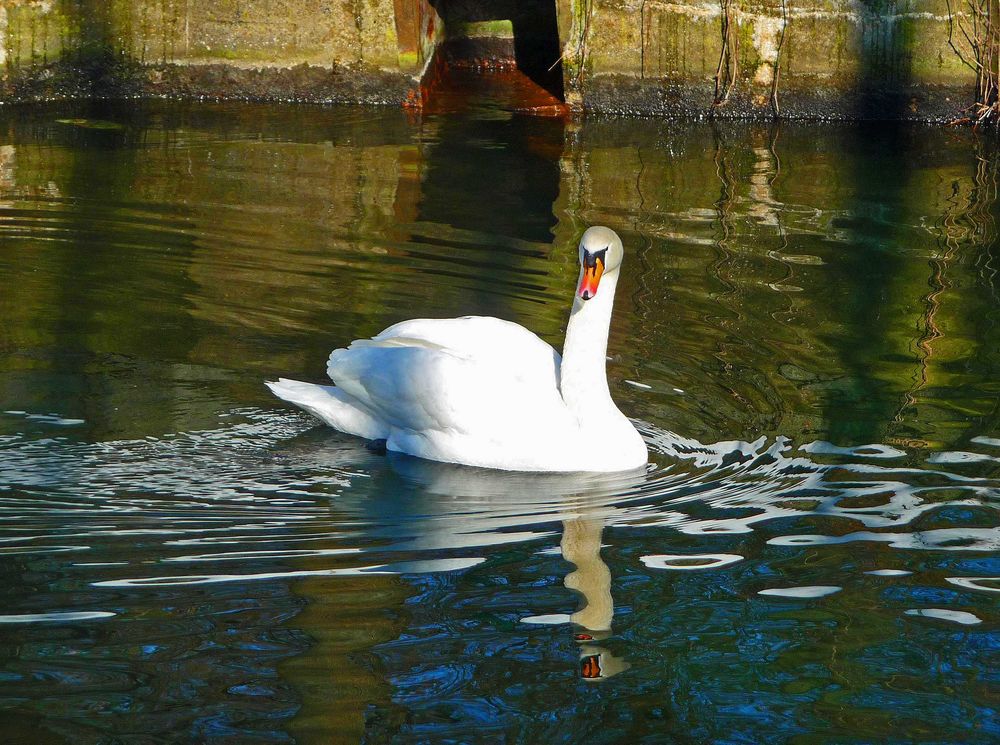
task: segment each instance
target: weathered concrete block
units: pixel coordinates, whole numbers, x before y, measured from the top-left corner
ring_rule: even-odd
[[[592,0],[583,66],[584,76],[579,85],[584,109],[670,114],[704,113],[715,116],[764,117],[772,115],[771,92],[777,74],[777,97],[786,101],[785,113],[842,118],[861,116],[928,118],[947,116],[955,110],[954,101],[970,99],[973,77],[948,44],[947,4],[942,0],[852,2],[848,0],[816,0],[807,5],[769,0],[734,0],[728,4],[697,2],[666,3],[659,0]],[[735,77],[725,106],[713,108],[715,76],[724,50],[723,25],[726,8],[735,32],[729,36],[728,62],[722,67]]]
[[[589,35],[586,42],[588,49],[586,68],[588,73],[593,75],[606,74],[641,74],[645,47],[642,33],[643,29],[642,24],[636,21],[638,8],[630,8],[618,3],[598,3],[595,8]]]
[[[407,0],[0,0],[0,97],[6,99],[122,94],[187,95],[401,103],[419,98],[419,80],[442,40],[473,35],[508,39],[522,55],[526,44],[542,43],[530,20],[542,5],[508,0]],[[973,75],[948,44],[947,0],[540,0],[554,3],[558,38],[552,58],[562,52],[563,86],[570,105],[590,110],[649,114],[771,117],[774,83],[783,115],[848,118],[858,116],[929,118],[949,116],[972,100]],[[712,106],[721,59],[731,93],[723,106]],[[732,22],[732,34],[723,39],[724,17]]]
[[[65,0],[0,0],[0,58],[6,69],[2,97],[8,99],[115,94],[185,95],[401,103],[413,97],[419,76],[444,32],[439,17],[426,0]]]
[[[361,36],[355,12],[355,3],[341,0],[221,0],[213,4],[183,0],[130,0],[119,20],[130,29],[130,37],[122,39],[122,51],[144,63],[221,62],[276,66],[357,62],[361,59]]]
[[[646,42],[643,57],[642,76],[650,75],[676,80],[695,78],[705,79],[714,75],[721,42],[719,31],[719,12],[706,8],[705,12],[691,13],[665,10],[658,13],[650,12],[646,22]]]

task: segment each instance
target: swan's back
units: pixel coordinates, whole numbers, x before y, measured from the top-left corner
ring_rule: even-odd
[[[464,358],[501,365],[514,374],[547,382],[550,375],[554,375],[558,387],[560,357],[553,347],[519,324],[492,317],[465,316],[459,318],[437,319],[413,319],[394,324],[374,337],[371,342],[387,342],[394,339],[397,343],[425,344]]]
[[[551,346],[517,324],[489,317],[468,317],[453,319],[417,319],[398,323],[371,339],[355,341],[348,348],[333,350],[326,368],[331,379],[356,405],[386,425],[390,448],[441,459],[489,464],[503,444],[513,458],[522,445],[525,450],[542,446],[535,439],[570,426],[569,417],[558,390],[560,357]],[[482,448],[483,456],[470,458],[469,451]]]

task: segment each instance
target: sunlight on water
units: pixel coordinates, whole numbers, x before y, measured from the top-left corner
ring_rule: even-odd
[[[640,557],[641,561],[648,567],[653,568],[677,570],[697,570],[717,568],[743,560],[744,556],[729,554],[695,554],[683,555],[653,555]]]
[[[779,588],[771,588],[758,591],[758,595],[792,598],[815,598],[824,597],[841,591],[843,587],[817,585],[819,586],[810,586]]]
[[[861,458],[882,459],[886,453],[868,446],[851,451],[858,463],[823,464],[806,453],[831,453],[831,448],[813,443],[796,448],[786,440],[703,444],[643,425],[645,437],[663,464],[638,474],[531,474],[490,471],[430,462],[399,455],[373,456],[353,439],[337,435],[332,443],[303,415],[244,409],[231,412],[242,421],[216,429],[131,441],[111,441],[93,444],[51,438],[23,441],[9,436],[1,457],[9,495],[0,501],[0,514],[9,522],[0,549],[5,555],[97,550],[99,546],[142,535],[146,548],[158,543],[155,565],[224,563],[231,568],[253,561],[313,558],[334,561],[365,559],[365,564],[312,570],[127,577],[97,582],[98,587],[218,582],[348,573],[412,571],[409,564],[371,563],[371,558],[411,552],[473,549],[471,557],[426,564],[441,570],[467,568],[486,558],[478,549],[555,535],[548,525],[579,513],[613,526],[661,527],[689,535],[718,536],[747,533],[772,521],[812,517],[844,518],[875,530],[811,536],[787,531],[768,540],[774,546],[831,545],[860,541],[883,542],[898,548],[993,552],[1000,543],[1000,527],[971,527],[916,530],[909,527],[927,512],[941,508],[938,491],[948,488],[948,506],[991,508],[1000,481],[931,469],[867,464]],[[643,555],[642,563],[651,568],[683,570],[723,567],[744,558],[738,554]],[[416,511],[371,514],[367,500],[373,492],[423,499]],[[32,527],[56,514],[97,520],[62,530]],[[375,542],[370,546],[325,546],[324,542],[362,538]],[[323,499],[335,499],[341,519],[332,519]],[[117,566],[123,563],[77,561],[74,566]],[[857,508],[853,503],[873,498],[876,503]]]
[[[945,609],[929,608],[911,609],[905,611],[906,615],[938,619],[953,622],[962,625],[975,625],[983,622],[978,617],[971,613],[964,612]]]
[[[52,735],[112,739],[143,731],[196,741],[523,741],[743,740],[995,740],[996,593],[1000,591],[1000,437],[995,150],[968,132],[876,127],[762,127],[521,117],[503,109],[409,118],[401,112],[247,105],[94,105],[6,113],[0,123],[0,569],[2,575],[0,704],[9,716]],[[609,376],[616,401],[636,422],[651,451],[647,469],[625,474],[532,474],[493,472],[376,453],[270,398],[261,381],[280,374],[320,381],[329,350],[407,317],[483,313],[517,320],[559,346],[576,270],[574,240],[592,222],[619,230],[627,251],[609,348]]]
[[[110,618],[117,614],[110,612],[90,611],[92,612],[54,612],[34,614],[0,615],[0,623],[24,623],[57,622],[83,621]]]

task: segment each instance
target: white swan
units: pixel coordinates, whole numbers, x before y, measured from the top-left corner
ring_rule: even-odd
[[[337,386],[323,386],[284,379],[266,383],[274,393],[343,432],[374,440],[385,440],[387,449],[433,460],[512,471],[622,471],[642,467],[647,463],[647,449],[639,433],[612,401],[605,374],[607,339],[623,248],[617,233],[605,227],[590,227],[579,241],[580,275],[566,333],[562,358],[552,347],[522,326],[495,318],[473,316],[451,319],[414,319],[395,324],[369,340],[358,340],[331,353],[326,371]]]

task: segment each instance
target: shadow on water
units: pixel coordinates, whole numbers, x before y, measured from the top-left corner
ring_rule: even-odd
[[[190,292],[194,284],[176,281],[158,255],[142,247],[163,241],[163,227],[174,221],[149,215],[145,223],[121,215],[129,210],[146,124],[140,120],[127,123],[114,122],[114,108],[97,102],[82,104],[69,116],[50,121],[27,136],[39,140],[28,149],[8,148],[9,171],[31,186],[4,194],[19,208],[6,236],[10,255],[22,257],[21,268],[34,268],[34,277],[10,286],[13,316],[32,315],[41,322],[33,331],[48,341],[41,356],[20,379],[7,380],[20,391],[21,400],[32,409],[50,408],[95,424],[94,437],[108,436],[99,425],[123,392],[113,371],[124,364],[120,349],[139,349],[156,337],[155,357],[160,361],[181,360],[190,353],[190,322],[163,310],[163,284],[171,284],[169,294]],[[169,406],[153,407],[144,425],[168,430],[171,426]],[[195,248],[193,239],[171,240],[172,260],[183,263]],[[43,236],[48,247],[45,269],[32,265],[31,241]],[[17,344],[15,355],[31,355],[31,350]],[[141,325],[132,322],[138,315],[145,320]],[[152,391],[151,399],[166,403]]]
[[[912,167],[907,147],[897,145],[909,135],[905,128],[884,124],[864,124],[852,129],[838,145],[838,151],[851,153],[850,159],[854,172],[846,175],[854,185],[842,217],[836,219],[832,226],[865,234],[865,241],[846,250],[836,268],[837,274],[831,281],[836,303],[847,324],[847,333],[837,339],[837,348],[850,383],[828,399],[825,415],[829,423],[829,439],[835,443],[884,442],[886,424],[891,421],[900,402],[894,400],[891,382],[879,377],[878,372],[883,355],[902,354],[893,338],[894,325],[899,323],[899,315],[892,312],[903,262],[895,249],[906,238],[895,230],[890,215],[898,214],[904,208]]]
[[[164,267],[158,255],[141,248],[160,240],[161,233],[155,222],[121,221],[120,210],[132,200],[145,126],[141,121],[118,127],[109,126],[115,109],[93,102],[84,116],[64,120],[55,141],[70,142],[71,163],[67,164],[62,189],[67,196],[58,230],[67,238],[57,244],[59,295],[46,301],[62,315],[52,332],[54,338],[66,341],[58,345],[53,359],[54,389],[49,391],[46,400],[60,410],[73,411],[75,403],[85,402],[87,408],[78,414],[87,421],[99,423],[105,410],[113,409],[122,392],[110,376],[93,373],[117,366],[116,351],[124,348],[141,349],[155,339],[156,365],[187,359],[191,351],[192,325],[189,317],[163,313],[161,302],[167,293],[156,287],[170,284],[169,292],[188,296],[196,287],[186,276],[178,280],[165,275],[188,263],[197,246],[191,237],[170,241],[173,267]],[[166,432],[173,427],[169,394],[142,425]],[[68,381],[85,383],[86,389],[79,392],[65,386]],[[95,428],[91,435],[100,438],[110,435]],[[137,314],[145,320],[141,325],[130,322]],[[93,195],[95,185],[99,185],[99,196]],[[39,382],[33,375],[32,388]]]
[[[548,243],[557,220],[552,210],[560,189],[559,160],[562,154],[564,123],[561,118],[542,118],[497,111],[489,115],[467,119],[443,118],[434,122],[434,143],[427,149],[417,219],[472,232],[489,233],[527,242]],[[463,183],[463,189],[455,190],[455,183]],[[489,214],[484,214],[484,205],[490,205]],[[502,260],[499,250],[496,259]]]
[[[538,255],[536,246],[550,243],[557,220],[552,211],[560,189],[559,158],[562,152],[563,120],[497,112],[491,116],[462,119],[445,118],[434,123],[435,142],[428,149],[417,214],[418,224],[411,228],[414,240],[461,248],[472,240],[486,247],[489,254],[473,259],[482,290],[476,305],[476,313],[511,318],[510,303],[496,283],[497,270],[516,277],[524,287],[533,283],[535,273],[525,261],[525,253]],[[456,243],[456,234],[469,237]],[[470,259],[454,257],[465,263]],[[465,186],[456,190],[456,182]],[[483,205],[490,205],[485,215]]]

